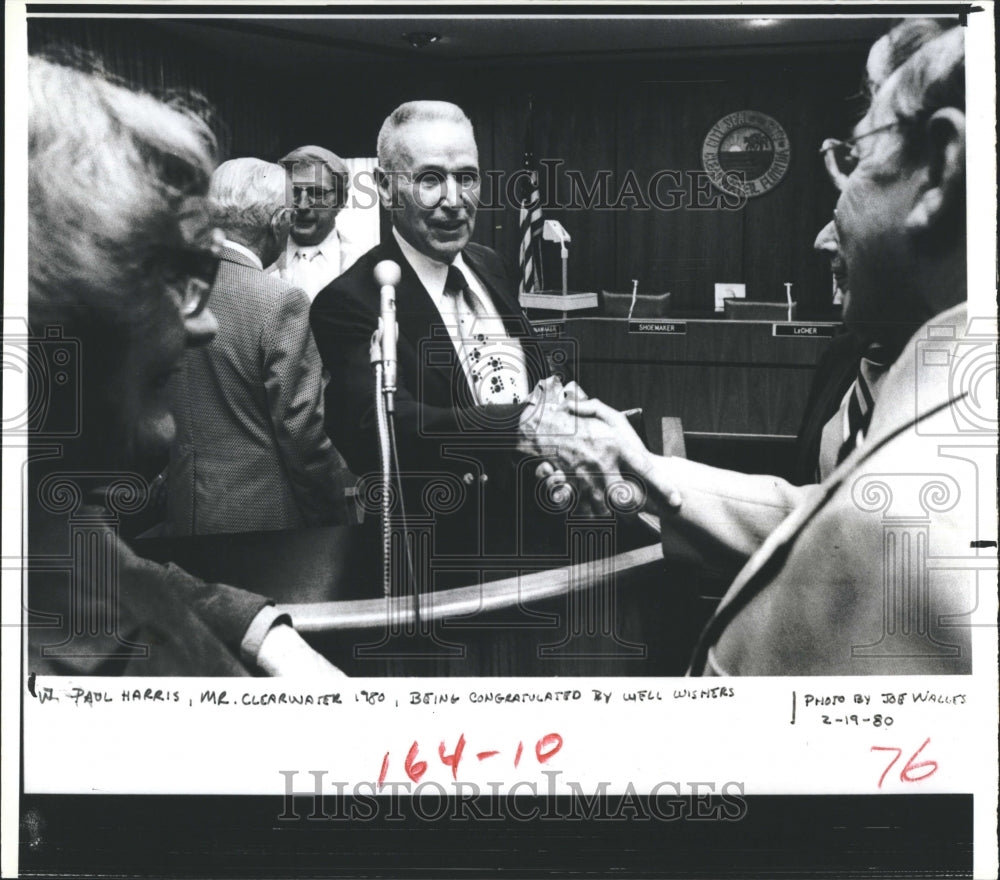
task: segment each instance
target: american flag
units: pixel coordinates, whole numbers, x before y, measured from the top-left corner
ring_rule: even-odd
[[[528,180],[521,197],[519,208],[519,229],[520,235],[519,254],[520,274],[519,293],[528,293],[542,290],[544,286],[541,256],[542,252],[541,248],[543,221],[537,169],[535,165],[533,151],[532,108],[529,102],[529,107],[525,143],[524,167],[528,174]]]

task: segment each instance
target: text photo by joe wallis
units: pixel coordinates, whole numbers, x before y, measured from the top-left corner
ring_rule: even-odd
[[[609,18],[601,21],[494,18],[29,18],[29,300],[23,347],[30,404],[17,431],[28,438],[26,671],[43,675],[613,676],[969,674],[977,597],[996,586],[995,323],[967,307],[965,29],[956,16],[829,17]]]

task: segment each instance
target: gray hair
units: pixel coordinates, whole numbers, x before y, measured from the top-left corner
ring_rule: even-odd
[[[461,108],[454,104],[441,101],[422,100],[404,103],[398,107],[386,118],[379,132],[377,143],[377,154],[379,167],[384,170],[403,170],[398,167],[399,155],[399,130],[408,123],[423,121],[445,121],[465,125],[472,133],[472,123]]]
[[[920,48],[891,75],[876,95],[873,109],[888,109],[896,119],[908,124],[901,125],[902,144],[900,158],[908,162],[920,162],[927,147],[927,127],[924,123],[937,111],[948,108],[965,112],[965,36],[963,28],[953,28]],[[964,198],[958,198],[952,206],[952,221],[941,225],[942,234],[932,242],[935,247],[947,246],[959,240],[965,234],[966,220]]]
[[[178,214],[187,198],[204,196],[215,159],[215,139],[201,118],[101,78],[35,57],[28,61],[29,127],[29,301],[31,322],[61,324],[69,333],[116,336],[114,347],[121,348],[121,336],[113,329],[133,325],[148,316],[164,289],[157,273],[164,251],[184,245]]]
[[[964,28],[954,28],[922,46],[894,72],[878,95],[877,102],[881,103],[883,99],[896,117],[902,120],[917,120],[926,119],[938,110],[949,107],[965,112],[965,63]],[[917,131],[908,131],[908,142],[919,136]]]
[[[922,46],[941,35],[951,27],[955,26],[958,22],[929,18],[908,18],[896,25],[873,45],[868,55],[867,90],[869,97],[873,96],[888,77]]]
[[[286,191],[284,170],[281,165],[254,158],[239,158],[223,162],[212,175],[208,191],[209,203],[214,223],[224,230],[231,239],[235,233],[240,239],[256,240],[268,230],[270,221],[276,210],[284,206]]]

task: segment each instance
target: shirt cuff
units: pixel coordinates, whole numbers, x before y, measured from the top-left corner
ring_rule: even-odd
[[[265,638],[274,626],[285,624],[291,625],[291,616],[286,612],[280,612],[275,606],[264,606],[252,621],[244,636],[240,646],[240,656],[245,665],[252,669],[256,669],[259,652]]]

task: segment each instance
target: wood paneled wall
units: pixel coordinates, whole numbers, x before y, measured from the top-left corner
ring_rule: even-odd
[[[195,88],[204,93],[218,111],[223,156],[252,155],[273,160],[300,143],[320,143],[344,155],[373,155],[377,131],[385,115],[405,99],[428,98],[452,99],[463,106],[476,127],[482,169],[511,174],[522,166],[528,94],[534,97],[535,157],[563,163],[543,181],[548,216],[559,219],[571,234],[570,288],[628,290],[636,277],[643,292],[671,291],[675,311],[711,311],[715,281],[745,282],[749,298],[778,301],[784,298],[783,282],[792,281],[802,317],[824,316],[830,297],[830,276],[824,260],[812,252],[813,238],[830,216],[836,194],[824,174],[818,148],[825,136],[846,136],[861,107],[848,97],[857,92],[866,48],[855,45],[810,51],[723,53],[653,61],[625,60],[612,56],[600,61],[494,65],[398,64],[293,69],[247,52],[246,60],[216,59],[200,44],[193,24],[190,38],[149,21],[33,20],[28,28],[31,48],[56,40],[73,41],[104,56],[109,69],[148,89]],[[603,171],[612,200],[631,170],[643,188],[657,171],[677,171],[678,191],[698,187],[703,136],[722,115],[746,108],[773,115],[791,138],[791,162],[779,186],[737,210],[688,204],[671,210],[635,207],[569,208],[570,171],[590,185]],[[518,221],[515,204],[482,209],[475,237],[499,250],[513,268],[517,261]],[[557,245],[547,243],[544,256],[548,287],[561,283]],[[701,200],[710,199],[713,191],[701,181]],[[663,199],[673,187],[666,179],[658,190]]]
[[[860,104],[847,98],[856,92],[864,53],[857,50],[818,57],[795,55],[680,61],[656,64],[621,64],[601,70],[560,71],[558,77],[521,70],[492,96],[491,138],[496,167],[514,170],[520,166],[527,92],[534,98],[536,156],[564,162],[556,175],[542,174],[549,187],[542,198],[565,205],[569,200],[568,170],[575,170],[588,183],[607,168],[612,204],[631,173],[643,188],[660,172],[676,172],[660,182],[659,198],[680,202],[676,209],[640,208],[633,202],[601,209],[552,208],[545,213],[561,221],[571,235],[570,288],[630,290],[634,278],[646,293],[669,291],[676,311],[712,310],[715,282],[745,282],[749,298],[783,302],[785,281],[792,281],[801,316],[820,316],[827,312],[831,291],[828,266],[811,248],[817,232],[829,220],[837,195],[824,172],[818,148],[826,136],[844,136],[859,116]],[[739,209],[711,206],[715,192],[702,177],[701,143],[712,125],[728,113],[743,109],[759,110],[775,118],[785,129],[792,145],[789,171],[773,191],[749,200]],[[491,226],[495,246],[504,254],[517,254],[517,212],[513,207],[497,215]],[[544,246],[547,286],[559,286],[558,246]],[[483,77],[489,83],[505,78]]]

